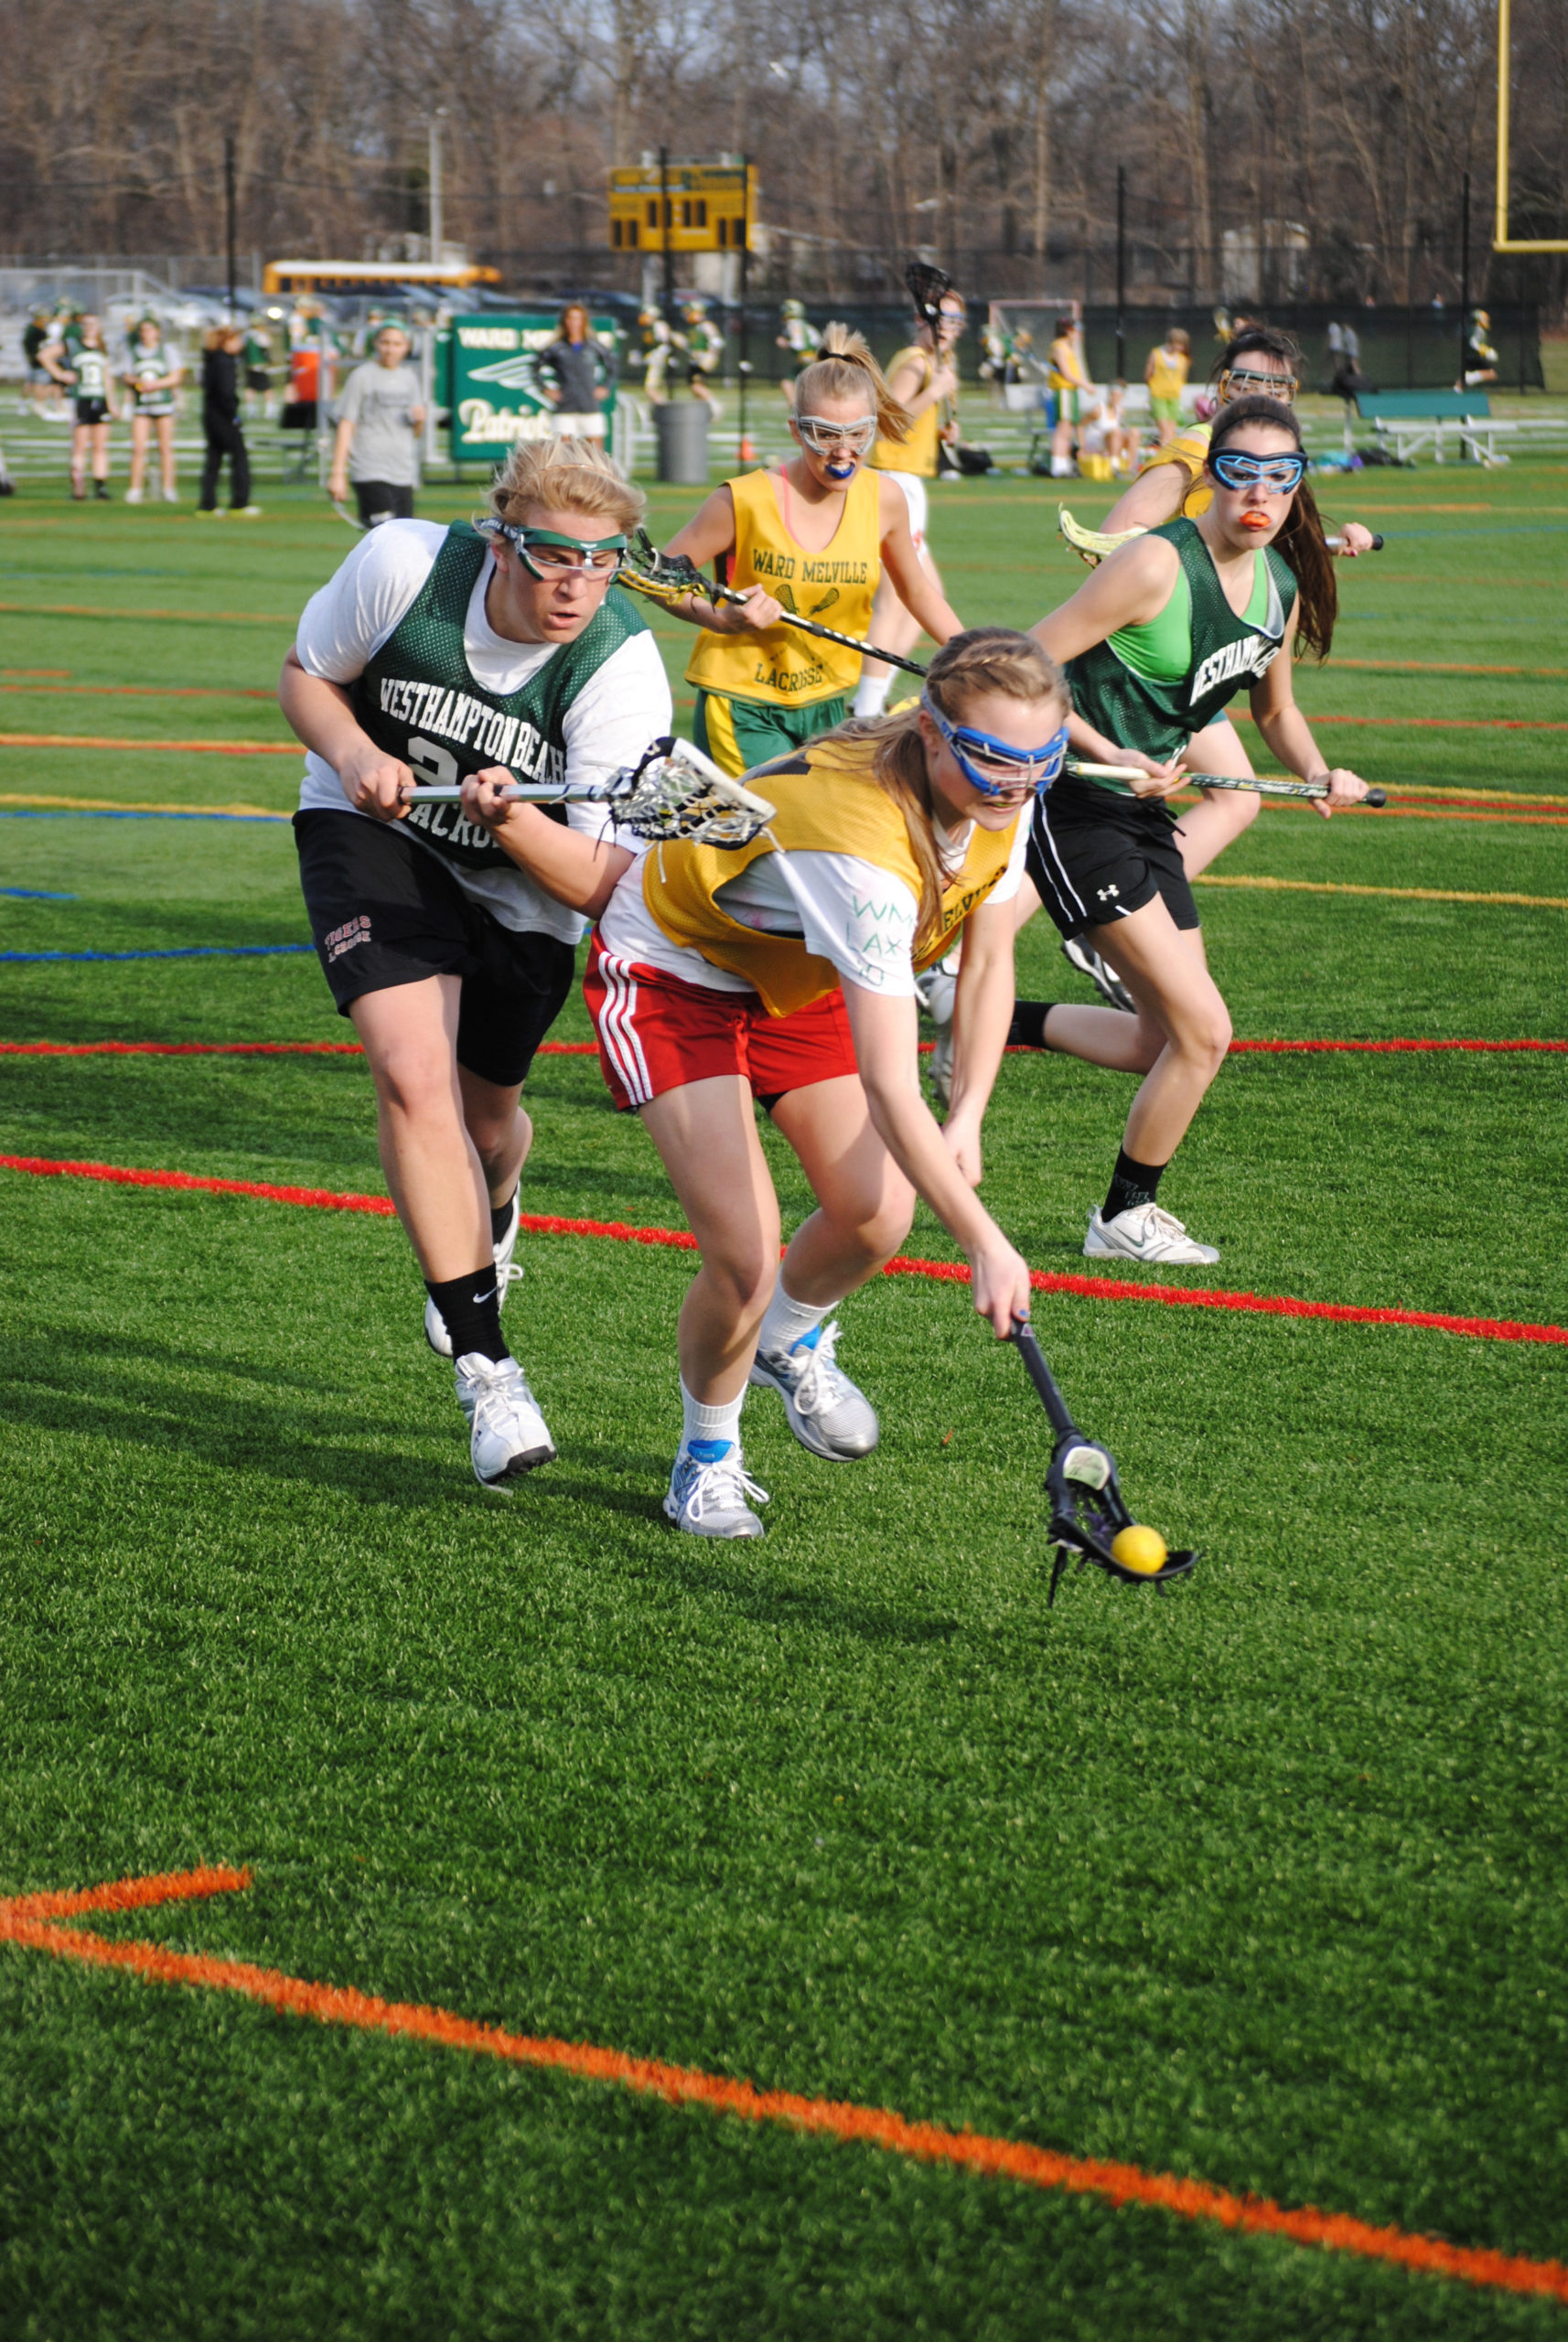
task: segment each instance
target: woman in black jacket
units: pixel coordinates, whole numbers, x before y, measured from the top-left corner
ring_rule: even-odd
[[[218,479],[225,455],[231,466],[231,511],[250,518],[262,510],[250,501],[250,463],[240,419],[239,366],[245,338],[242,328],[230,325],[213,329],[206,336],[202,366],[203,425],[208,449],[200,483],[199,514],[216,514]]]

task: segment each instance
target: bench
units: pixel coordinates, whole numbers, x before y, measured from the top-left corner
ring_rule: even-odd
[[[1436,464],[1445,461],[1445,431],[1458,425],[1459,457],[1483,462],[1498,461],[1490,435],[1486,429],[1491,411],[1486,392],[1432,389],[1364,392],[1355,403],[1363,421],[1371,423],[1380,444],[1392,443],[1394,453],[1402,461],[1412,459],[1417,451],[1431,443]],[[1351,402],[1347,401],[1345,441],[1348,451],[1352,446]]]

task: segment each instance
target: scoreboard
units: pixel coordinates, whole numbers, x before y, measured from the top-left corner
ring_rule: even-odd
[[[752,251],[757,203],[757,167],[738,163],[670,162],[662,168],[657,164],[612,169],[609,176],[609,244],[614,250],[646,253]]]

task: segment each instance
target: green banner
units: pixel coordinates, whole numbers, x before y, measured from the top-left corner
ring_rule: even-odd
[[[436,358],[439,395],[449,410],[448,442],[452,463],[496,464],[517,439],[551,436],[553,411],[536,372],[537,355],[559,335],[559,311],[502,315],[489,312],[456,317],[438,338]],[[616,403],[615,374],[618,371],[622,334],[613,317],[591,317],[590,328],[610,362],[611,375],[602,409],[607,440]]]

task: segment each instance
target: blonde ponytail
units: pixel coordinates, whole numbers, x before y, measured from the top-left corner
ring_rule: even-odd
[[[807,414],[815,411],[815,402],[823,398],[847,399],[870,395],[880,437],[898,442],[905,440],[913,418],[893,396],[881,369],[865,338],[839,321],[824,327],[815,360],[800,375],[795,386],[795,413]]]
[[[882,789],[903,813],[910,845],[921,876],[920,901],[913,951],[917,963],[942,929],[942,897],[947,882],[936,840],[926,748],[918,727],[918,703],[910,701],[884,717],[852,719],[830,736],[857,748],[856,765],[864,760],[865,780]],[[1033,636],[998,626],[973,628],[955,636],[932,658],[925,692],[949,722],[959,723],[971,701],[991,693],[1032,704],[1069,704],[1066,682],[1059,668]]]

